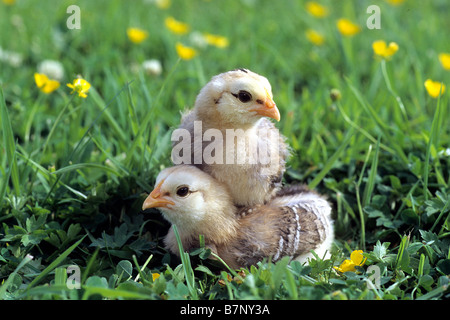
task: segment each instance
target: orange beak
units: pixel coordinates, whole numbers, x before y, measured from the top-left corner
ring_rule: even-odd
[[[266,98],[264,102],[258,103],[258,105],[254,108],[249,111],[254,111],[258,114],[262,116],[264,116],[280,121],[280,113],[275,103],[267,91],[266,92]]]
[[[145,200],[143,204],[142,209],[143,210],[151,208],[159,208],[163,207],[167,208],[168,205],[174,205],[176,204],[172,201],[166,198],[162,197],[161,188],[162,185],[164,181],[164,179],[160,181],[160,182]]]

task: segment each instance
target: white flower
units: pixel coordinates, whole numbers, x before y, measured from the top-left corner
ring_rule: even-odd
[[[156,59],[149,59],[151,60],[147,60],[142,63],[142,67],[147,74],[157,76],[161,74],[162,72],[162,66],[160,61]]]
[[[21,54],[19,53],[14,52],[6,50],[3,50],[0,46],[0,61],[5,62],[9,64],[14,67],[17,67],[21,66],[22,62],[23,59]]]
[[[60,81],[63,79],[64,75],[64,70],[63,66],[59,61],[51,60],[45,60],[41,62],[40,62],[37,68],[39,73],[41,73],[46,75],[50,78],[55,80]]]
[[[197,31],[195,31],[191,33],[189,37],[190,42],[195,46],[202,49],[206,47],[207,47],[208,43],[205,38],[203,34]]]
[[[446,148],[446,149],[440,151],[439,154],[443,156],[450,156],[450,148]]]

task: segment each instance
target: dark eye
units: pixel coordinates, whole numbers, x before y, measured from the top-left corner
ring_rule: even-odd
[[[184,186],[177,188],[176,194],[181,197],[184,197],[188,195],[189,193],[189,188],[185,186]]]
[[[248,102],[252,100],[252,96],[249,92],[242,90],[238,92],[238,96],[237,96],[240,101],[244,103]]]

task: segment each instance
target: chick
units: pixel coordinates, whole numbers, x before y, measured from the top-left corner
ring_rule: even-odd
[[[266,78],[246,69],[237,69],[214,76],[201,90],[196,99],[194,108],[183,115],[179,129],[187,130],[191,139],[187,142],[179,138],[174,141],[172,153],[173,164],[193,164],[228,186],[234,204],[238,206],[246,206],[267,203],[281,186],[287,158],[290,152],[284,138],[269,118],[280,121],[280,113],[273,99],[270,83]],[[217,133],[212,140],[210,135],[206,138],[208,132]],[[213,160],[205,158],[211,154]],[[191,153],[186,158],[185,151]],[[211,149],[214,144],[214,150],[212,154]],[[195,134],[200,130],[200,136]]]
[[[157,176],[155,188],[143,203],[143,210],[150,208],[158,208],[169,222],[176,225],[184,249],[188,250],[199,247],[199,235],[203,235],[207,246],[233,268],[247,267],[269,257],[275,262],[286,255],[305,263],[312,255],[309,250],[314,250],[321,258],[329,251],[334,237],[332,221],[330,217],[331,209],[329,204],[325,199],[301,186],[294,186],[282,188],[269,203],[238,209],[233,203],[227,186],[194,166],[182,165],[165,169]],[[172,227],[164,240],[167,249],[174,253],[180,255]]]

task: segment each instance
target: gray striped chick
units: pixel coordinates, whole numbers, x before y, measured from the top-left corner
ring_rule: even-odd
[[[311,255],[310,250],[314,250],[321,258],[330,250],[334,238],[333,225],[330,217],[331,209],[329,203],[319,195],[308,190],[302,186],[293,186],[281,189],[271,201],[264,205],[259,205],[238,209],[233,203],[227,187],[196,167],[187,165],[181,165],[165,169],[158,175],[155,188],[143,203],[143,210],[150,208],[158,208],[169,222],[177,226],[183,247],[186,251],[199,247],[199,235],[204,235],[207,246],[233,268],[247,267],[269,257],[275,262],[286,255],[305,263]],[[166,246],[173,254],[180,255],[172,227],[164,240]]]
[[[235,206],[246,206],[266,203],[279,190],[285,169],[286,161],[289,155],[289,149],[284,138],[276,127],[269,119],[280,120],[280,113],[273,99],[270,83],[266,78],[246,69],[237,69],[214,76],[201,90],[196,99],[194,109],[183,115],[179,129],[183,129],[190,133],[191,140],[187,141],[180,136],[172,135],[173,142],[172,159],[175,164],[193,164],[228,186]],[[199,136],[194,133],[198,130],[204,135],[219,133],[222,139]]]

